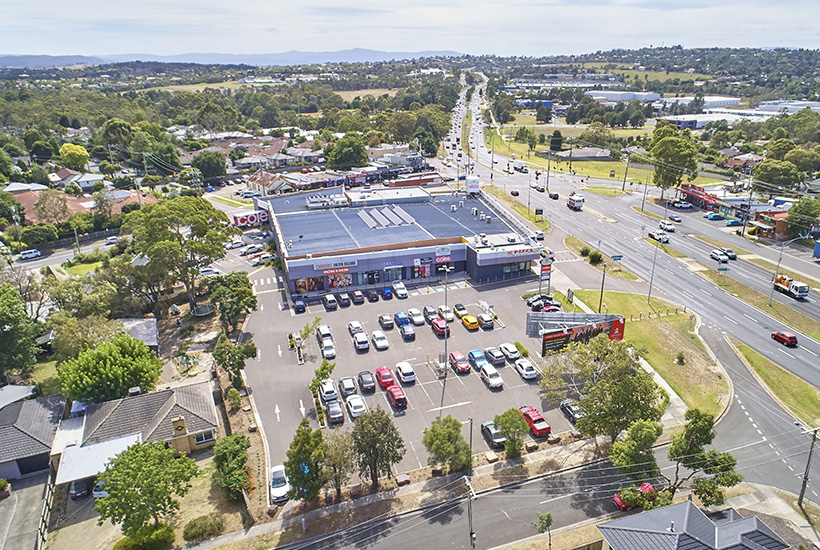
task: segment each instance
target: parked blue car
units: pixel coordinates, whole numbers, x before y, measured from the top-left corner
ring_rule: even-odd
[[[740,220],[734,219],[728,219],[730,220],[726,220],[726,226],[729,227],[738,226],[742,226],[743,224]]]
[[[711,212],[706,216],[708,220],[714,221],[717,220],[722,220],[726,218],[724,216],[720,214],[715,212]]]

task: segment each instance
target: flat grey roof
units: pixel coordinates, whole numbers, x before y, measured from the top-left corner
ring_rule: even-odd
[[[452,237],[468,237],[482,233],[489,234],[507,233],[515,231],[498,217],[485,203],[474,197],[462,195],[435,195],[431,202],[406,203],[307,211],[304,207],[304,194],[295,198],[299,204],[298,210],[277,217],[283,241],[293,245],[287,252],[288,256],[296,256],[412,242]],[[480,213],[491,216],[491,224],[481,220]],[[472,208],[478,208],[478,215],[472,216]]]

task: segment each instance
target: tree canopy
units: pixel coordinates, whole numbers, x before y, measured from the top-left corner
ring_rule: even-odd
[[[329,168],[337,170],[349,170],[354,167],[366,166],[368,162],[367,155],[364,143],[362,139],[358,134],[348,133],[335,144],[327,159]]]
[[[662,189],[662,196],[664,190],[679,186],[685,176],[692,182],[697,176],[697,149],[691,141],[680,135],[671,124],[659,121],[656,127],[650,149],[654,166],[653,183]]]
[[[362,477],[369,477],[374,487],[378,485],[378,480],[381,475],[390,475],[392,465],[401,461],[406,451],[404,442],[398,430],[387,412],[380,407],[376,407],[358,417],[352,432],[355,460]]]
[[[214,151],[204,151],[192,159],[191,166],[199,170],[202,176],[207,180],[215,179],[215,178],[226,175],[226,159],[221,153]]]
[[[218,278],[215,288],[211,294],[211,300],[219,305],[220,317],[229,327],[235,327],[240,314],[254,312],[257,307],[257,299],[253,291],[253,286],[250,281],[247,272],[237,270]]]
[[[303,418],[286,453],[287,459],[284,463],[285,471],[291,487],[290,494],[291,498],[309,502],[315,499],[319,494],[325,482],[323,469],[324,455],[324,448],[323,435],[321,429],[311,430],[309,419]]]
[[[507,458],[515,458],[521,455],[523,448],[524,440],[529,430],[529,428],[521,413],[518,409],[512,408],[499,415],[495,415],[494,422],[495,426],[506,439],[504,448]]]
[[[84,169],[89,159],[89,153],[83,146],[70,143],[65,143],[60,148],[59,153],[64,164],[69,168],[76,170],[80,170]]]
[[[1,283],[0,288],[0,325],[7,329],[0,331],[0,380],[4,379],[6,375],[12,372],[27,374],[35,364],[38,347],[35,340],[40,331],[39,326],[31,320],[26,312],[26,308],[17,290],[8,283]]]
[[[793,204],[789,210],[785,221],[787,226],[787,233],[792,237],[796,237],[808,231],[812,225],[818,224],[818,217],[820,217],[820,199],[813,197],[803,197]]]
[[[428,464],[432,466],[438,464],[446,464],[450,473],[466,469],[469,465],[471,458],[469,446],[462,433],[462,423],[450,415],[443,418],[436,419],[429,427],[424,430],[422,441],[428,453]]]

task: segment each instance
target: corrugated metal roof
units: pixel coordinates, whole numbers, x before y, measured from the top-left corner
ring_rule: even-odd
[[[51,449],[51,454],[56,455],[61,454],[66,447],[73,444],[77,445],[81,444],[85,418],[83,415],[82,417],[70,418],[61,420],[54,438]]]
[[[114,439],[91,445],[66,447],[63,452],[56,480],[57,485],[95,476],[104,470],[108,461],[132,445],[139,442],[139,434]]]

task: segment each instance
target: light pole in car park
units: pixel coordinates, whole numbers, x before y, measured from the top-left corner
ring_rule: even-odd
[[[444,264],[437,269],[445,272],[445,308],[448,307],[448,293],[449,273],[456,269],[448,264]],[[442,363],[445,363],[444,369],[445,378],[447,373],[446,363],[448,356],[448,343],[449,337],[447,332],[450,328],[445,318],[444,320],[445,324],[444,339],[444,355]]]

